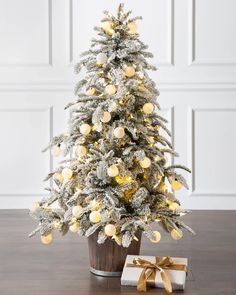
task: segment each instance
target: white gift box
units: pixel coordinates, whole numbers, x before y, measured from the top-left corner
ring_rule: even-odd
[[[152,263],[156,263],[155,256],[141,256],[127,255],[121,278],[121,285],[128,286],[137,286],[137,283],[141,274],[143,270],[143,268],[139,267],[130,267],[126,265],[128,264],[133,264],[134,257],[135,258],[140,258],[148,261]],[[174,290],[184,290],[185,286],[186,276],[186,271],[182,270],[176,270],[164,269],[169,278],[171,282],[172,288]],[[163,282],[161,278],[160,271],[156,271],[155,281],[154,284],[156,288],[164,288]],[[175,264],[179,264],[186,265],[187,268],[187,258],[183,258],[171,257],[174,263]]]

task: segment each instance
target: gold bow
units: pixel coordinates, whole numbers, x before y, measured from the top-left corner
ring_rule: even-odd
[[[134,258],[133,263],[133,264],[129,263],[128,262],[127,267],[136,267],[143,268],[142,272],[140,275],[137,285],[137,290],[146,292],[147,290],[147,283],[148,283],[155,286],[155,282],[156,272],[160,271],[161,278],[165,289],[168,293],[172,293],[172,287],[171,282],[166,272],[165,273],[165,269],[175,270],[179,270],[187,272],[187,266],[182,264],[175,264],[172,258],[168,256],[169,257],[161,257],[157,256],[156,258],[155,256],[155,263],[150,263],[152,262],[139,258]]]

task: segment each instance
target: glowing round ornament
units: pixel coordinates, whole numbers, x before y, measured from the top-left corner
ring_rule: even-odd
[[[74,232],[78,232],[80,226],[78,222],[73,223],[72,225],[70,225],[69,229],[70,231],[76,233]]]
[[[53,175],[53,179],[58,181],[62,183],[64,180],[64,178],[62,174],[58,172],[57,172]]]
[[[154,234],[154,239],[151,239],[151,242],[156,243],[158,243],[161,239],[161,235],[159,231],[155,231],[153,232]]]
[[[73,171],[69,168],[64,168],[62,171],[62,175],[65,180],[70,180],[73,174]]]
[[[110,177],[115,177],[119,175],[119,170],[117,166],[115,165],[113,165],[109,167],[108,166],[107,173]]]
[[[137,34],[138,33],[137,28],[137,26],[135,22],[129,22],[127,26],[129,30],[128,31],[129,34]]]
[[[171,237],[175,240],[180,240],[183,236],[183,234],[181,230],[172,229],[171,233]]]
[[[91,87],[86,91],[86,94],[89,96],[93,96],[95,93],[95,88]]]
[[[107,61],[107,55],[106,54],[101,52],[101,53],[98,54],[96,58],[97,63],[101,65],[105,64]]]
[[[178,181],[174,179],[174,181],[173,179],[171,183],[172,189],[176,191],[181,189],[183,185]]]
[[[72,208],[72,213],[74,217],[80,217],[82,213],[83,207],[79,205],[75,206]]]
[[[150,167],[151,163],[151,161],[148,157],[144,157],[144,159],[139,161],[139,163],[142,168],[146,168]]]
[[[41,242],[46,245],[51,243],[53,239],[53,237],[51,233],[49,233],[49,234],[41,236]]]
[[[109,236],[114,236],[116,233],[116,227],[112,224],[107,224],[104,229],[106,235]]]
[[[101,215],[99,211],[92,211],[89,216],[90,221],[93,223],[97,223],[101,221]]]
[[[76,149],[76,154],[78,157],[82,157],[86,155],[87,154],[87,150],[86,147],[85,147],[81,145],[79,145]]]
[[[124,71],[125,76],[129,77],[133,77],[135,75],[135,71],[134,67],[130,66],[127,66]]]
[[[124,137],[125,133],[124,128],[122,127],[117,127],[113,130],[115,131],[113,132],[115,137],[119,139]]]
[[[51,152],[52,156],[57,157],[59,157],[61,154],[61,150],[59,146],[53,146],[51,150]]]
[[[81,134],[86,135],[88,135],[90,133],[91,129],[90,125],[85,123],[80,126],[80,130]]]
[[[101,118],[101,122],[106,123],[110,121],[111,120],[111,116],[110,112],[107,112],[107,111],[103,113],[103,117]]]
[[[111,84],[110,84],[105,87],[105,91],[107,94],[112,96],[113,95],[116,93],[116,86]]]
[[[146,103],[142,106],[144,107],[142,108],[144,113],[147,114],[151,114],[154,110],[154,105],[151,103]]]

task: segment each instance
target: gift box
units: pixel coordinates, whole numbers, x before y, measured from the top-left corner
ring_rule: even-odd
[[[123,270],[121,278],[121,285],[128,286],[137,286],[137,291],[147,291],[147,287],[165,288],[166,291],[170,293],[174,290],[184,290],[185,286],[186,277],[187,269],[187,258],[167,257],[143,256],[139,256],[127,255],[126,261]]]

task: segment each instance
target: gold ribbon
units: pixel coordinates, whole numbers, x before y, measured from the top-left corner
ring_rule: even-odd
[[[172,258],[168,256],[169,257],[161,257],[157,256],[156,258],[155,256],[155,263],[139,258],[134,258],[133,263],[129,263],[128,262],[127,267],[134,267],[143,268],[143,269],[140,275],[137,285],[137,290],[143,292],[141,291],[146,292],[147,290],[147,284],[155,286],[155,282],[156,272],[160,270],[160,275],[165,289],[167,293],[172,293],[172,287],[171,282],[166,272],[165,273],[165,269],[174,270],[178,270],[187,272],[187,266],[183,264],[175,264]]]

